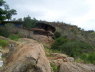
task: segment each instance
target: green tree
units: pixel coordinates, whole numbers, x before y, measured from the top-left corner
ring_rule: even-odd
[[[16,15],[17,14],[15,9],[10,9],[12,10],[8,10],[6,16],[8,20],[10,20],[12,16],[12,15]]]
[[[58,37],[52,45],[51,44],[51,49],[55,49],[60,50],[60,45],[64,44],[69,41],[68,40],[67,38],[59,37],[59,39]]]
[[[0,0],[0,7],[1,5],[0,12],[0,22],[4,21],[5,19],[9,19],[7,20],[11,19],[12,15],[16,15],[17,14],[15,9],[10,9],[8,4],[6,4],[6,2],[4,0]]]
[[[6,11],[1,8],[0,9],[0,23],[7,18],[6,17],[6,15],[5,17]],[[0,0],[0,6],[4,6],[5,2],[6,1]]]
[[[5,17],[6,11],[0,8],[0,23],[7,18],[6,17],[6,15]]]
[[[59,48],[60,48],[62,52],[66,53],[66,54],[71,56],[74,57],[78,57],[83,53],[87,53],[92,50],[93,50],[93,47],[89,44],[82,41],[78,41],[74,40],[76,41],[69,41],[66,43],[59,46]]]
[[[18,18],[17,21],[22,21],[22,18]]]
[[[4,5],[5,3],[5,1],[1,0],[0,1],[0,6]]]
[[[26,17],[24,17],[24,21],[23,26],[26,28],[31,28],[35,27],[35,26],[37,22],[37,21],[34,17],[32,20],[30,16]]]
[[[53,40],[54,39],[59,38],[61,35],[61,33],[56,31],[54,34]]]

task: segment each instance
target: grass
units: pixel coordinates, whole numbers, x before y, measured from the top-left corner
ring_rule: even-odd
[[[62,53],[58,50],[51,49],[51,45],[49,44],[43,44],[45,51],[45,52],[54,53]]]
[[[58,67],[54,65],[55,64],[51,62],[50,64],[53,69],[54,72],[58,72]]]
[[[0,47],[1,45],[0,49],[1,48],[5,46],[9,44],[8,43],[6,40],[1,40],[0,38]]]
[[[10,34],[8,38],[12,40],[13,40],[17,41],[20,37],[21,34],[19,33],[15,35],[11,34]]]
[[[93,52],[90,52],[86,53],[80,54],[82,55],[78,58],[75,58],[75,61],[81,63],[81,62],[87,64],[95,64],[95,53]]]

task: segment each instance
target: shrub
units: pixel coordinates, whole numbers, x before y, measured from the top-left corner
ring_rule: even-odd
[[[87,53],[83,53],[80,58],[86,63],[94,63],[95,65],[95,53],[94,52],[91,52]]]
[[[85,53],[84,53],[79,57],[86,62],[87,61],[88,55]]]
[[[53,64],[55,63],[50,63],[51,67],[53,68],[54,72],[58,72],[58,67]]]
[[[67,43],[60,45],[60,47],[61,51],[67,53],[65,54],[69,55],[73,57],[77,57],[81,55],[83,53],[88,53],[88,50],[89,52],[92,48],[93,49],[91,45],[82,41],[68,41]]]
[[[15,25],[12,23],[6,23],[5,25],[5,29],[10,32],[15,28]]]
[[[89,52],[88,55],[88,61],[91,63],[95,63],[95,53],[93,52]]]
[[[6,28],[4,28],[0,27],[0,35],[6,37],[7,37],[11,34],[10,33],[7,29],[6,31]]]
[[[0,35],[6,37],[8,37],[11,33],[12,29],[14,28],[14,24],[10,23],[7,23],[7,25],[6,23],[4,27],[0,27]]]
[[[16,41],[17,40],[19,39],[21,34],[19,33],[15,35],[11,34],[8,38],[9,38]]]
[[[67,42],[69,40],[67,38],[59,37],[59,39],[58,37],[52,45],[51,44],[51,49],[55,49],[60,50],[59,46]]]
[[[1,40],[0,38],[0,46],[3,47],[9,44],[8,43],[6,40]]]
[[[53,39],[59,38],[61,35],[61,33],[59,32],[55,32],[54,35]]]

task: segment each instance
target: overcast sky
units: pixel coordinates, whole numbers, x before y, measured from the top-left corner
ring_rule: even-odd
[[[17,11],[17,15],[13,16],[13,18],[17,18],[15,19],[26,17],[29,15],[31,18],[35,18],[34,17],[38,20],[53,21],[58,21],[67,23],[75,25],[77,25],[77,26],[82,28],[86,30],[95,30],[95,0],[4,0],[10,7],[10,9],[16,9]]]

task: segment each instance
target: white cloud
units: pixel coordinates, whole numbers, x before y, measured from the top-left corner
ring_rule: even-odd
[[[29,16],[34,17],[38,19],[49,21],[59,21],[63,22],[62,21],[66,23],[70,23],[78,26],[83,28],[87,30],[88,29],[94,29],[95,31],[94,27],[95,19],[95,7],[94,9],[95,5],[95,0],[4,0],[9,4],[10,8],[16,9],[18,14],[16,16],[12,16],[17,18],[22,17],[22,18],[28,15],[31,15]]]

